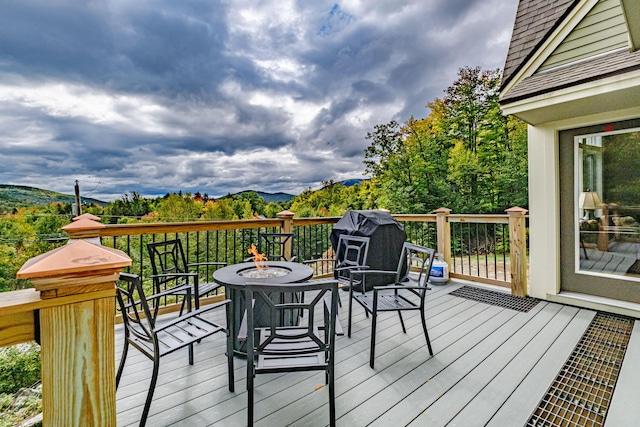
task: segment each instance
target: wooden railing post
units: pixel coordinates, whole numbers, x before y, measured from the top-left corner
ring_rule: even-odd
[[[283,223],[281,229],[282,233],[293,233],[293,219],[295,215],[293,212],[286,210],[277,214],[277,217],[283,220]],[[293,252],[293,243],[291,238],[285,243],[284,250],[284,256],[288,259],[292,258]]]
[[[523,297],[527,296],[527,258],[526,235],[526,224],[525,215],[528,210],[518,207],[513,207],[506,210],[508,214],[509,218],[510,254],[511,276],[511,289],[512,295]]]
[[[89,238],[72,240],[66,245],[31,259],[18,272],[17,277],[31,280],[36,290],[40,292],[39,332],[41,355],[43,426],[116,426],[115,381],[115,346],[114,341],[115,283],[123,267],[131,265],[131,259],[122,251],[101,246],[95,242],[95,236],[102,224],[83,218],[62,229],[80,230]]]
[[[437,252],[443,255],[444,261],[449,265],[449,271],[451,271],[451,235],[450,224],[447,218],[451,211],[451,209],[442,207],[434,211],[436,214],[437,240]]]

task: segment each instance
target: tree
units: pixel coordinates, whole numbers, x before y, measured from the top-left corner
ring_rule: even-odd
[[[199,219],[201,215],[202,207],[194,202],[189,194],[183,196],[179,194],[172,194],[162,201],[157,211],[161,221],[166,221],[170,222],[179,221],[187,221]]]
[[[489,213],[503,210],[514,205],[527,206],[527,169],[526,125],[515,118],[507,118],[501,112],[498,101],[500,74],[498,70],[483,71],[479,67],[459,69],[458,78],[445,92],[446,96],[428,103],[430,115],[423,119],[410,118],[402,127],[395,121],[376,126],[366,137],[372,141],[365,151],[365,170],[372,176],[371,182],[381,190],[377,201],[392,211],[415,213],[428,212],[444,205],[458,212]]]

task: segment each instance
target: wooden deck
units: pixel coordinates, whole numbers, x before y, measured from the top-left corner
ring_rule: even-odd
[[[594,316],[596,312],[542,301],[527,314],[512,310],[448,295],[464,283],[452,281],[444,286],[433,286],[428,297],[427,322],[435,356],[429,356],[418,316],[406,318],[407,334],[403,334],[397,316],[390,313],[379,317],[376,366],[373,370],[368,366],[370,323],[359,306],[354,307],[354,330],[352,338],[338,337],[336,354],[337,424],[344,426],[425,426],[524,426]],[[236,359],[236,393],[228,392],[224,339],[214,338],[196,345],[195,364],[189,367],[185,351],[163,358],[148,422],[151,426],[183,425],[188,426],[242,426],[246,424],[245,360]],[[256,380],[256,426],[324,426],[328,424],[327,391],[322,373],[295,373],[291,374],[258,376]],[[640,360],[640,331],[636,323],[605,425],[611,427],[638,425],[640,407],[633,401],[640,391],[640,375],[635,367]],[[135,350],[131,349],[117,397],[118,426],[138,425],[147,389],[152,363]],[[340,292],[343,303],[340,316],[343,327],[347,326],[347,292]],[[122,344],[122,326],[116,327],[116,358],[118,363]]]

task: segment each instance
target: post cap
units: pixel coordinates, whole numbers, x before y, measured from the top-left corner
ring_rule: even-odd
[[[83,219],[87,219],[95,221],[99,221],[100,219],[100,217],[94,215],[89,213],[85,213],[83,214],[72,218],[73,221],[77,221]]]
[[[283,218],[294,217],[295,213],[292,212],[287,210],[285,210],[278,213],[277,212],[277,216],[280,218]]]
[[[102,246],[89,243],[83,240],[77,240],[28,260],[17,273],[16,277],[22,279],[29,279],[63,277],[67,277],[71,274],[88,271],[110,270],[116,268],[123,268],[132,264],[131,258],[125,253],[117,249]]]
[[[520,214],[524,215],[525,214],[529,211],[528,210],[517,206],[504,210],[509,214]]]
[[[107,227],[106,225],[98,222],[94,220],[86,218],[81,218],[63,227],[62,226],[62,230],[69,232],[75,232],[93,230],[99,230]]]
[[[443,207],[440,208],[435,210],[434,213],[439,214],[437,213],[445,214],[449,214],[451,211],[451,209]]]

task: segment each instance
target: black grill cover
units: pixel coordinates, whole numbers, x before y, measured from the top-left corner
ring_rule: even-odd
[[[406,234],[403,225],[395,220],[387,211],[373,210],[352,210],[347,212],[335,225],[329,237],[334,250],[336,250],[338,241],[341,234],[369,237],[370,241],[368,251],[367,264],[371,269],[396,271],[403,244],[406,240]],[[366,290],[371,290],[373,286],[385,285],[390,283],[390,278],[371,275],[367,277]]]

